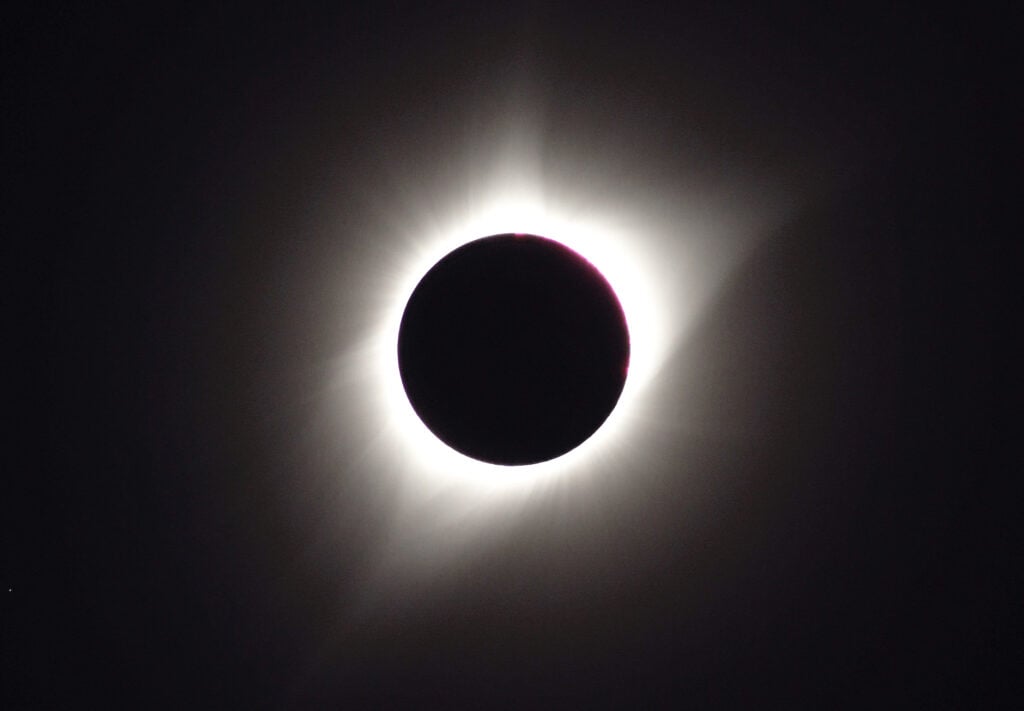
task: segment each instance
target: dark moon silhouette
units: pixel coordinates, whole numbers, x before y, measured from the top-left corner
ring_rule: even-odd
[[[623,311],[608,282],[587,260],[559,243],[539,236],[505,234],[482,238],[462,246],[442,258],[419,282],[406,307],[399,332],[398,357],[403,386],[415,411],[430,430],[452,448],[474,459],[501,465],[525,465],[553,459],[577,447],[601,426],[616,404],[624,386],[629,358],[629,335]]]

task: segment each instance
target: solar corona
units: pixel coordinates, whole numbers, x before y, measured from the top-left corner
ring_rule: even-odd
[[[332,361],[326,413],[341,437],[331,445],[340,457],[355,457],[369,487],[394,487],[408,511],[438,495],[472,518],[495,505],[503,512],[544,492],[611,478],[646,425],[657,389],[651,390],[683,330],[700,309],[700,299],[716,270],[695,271],[687,234],[697,238],[686,215],[664,216],[622,197],[600,200],[591,192],[571,194],[569,182],[546,178],[521,158],[521,149],[510,156],[502,151],[424,195],[421,183],[389,188],[389,200],[404,207],[376,213],[364,228],[375,236],[361,266],[345,265],[338,281],[342,320],[366,319]],[[504,263],[503,285],[473,274],[493,274]],[[469,382],[491,389],[491,398],[470,392]],[[535,446],[514,445],[516,435],[529,434]],[[487,318],[479,298],[488,292],[492,310]],[[458,284],[462,296],[444,294]],[[402,521],[415,522],[416,517],[402,512]],[[546,412],[545,401],[560,414]]]

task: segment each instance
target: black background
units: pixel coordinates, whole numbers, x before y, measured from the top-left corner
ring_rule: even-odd
[[[1008,319],[992,298],[998,222],[996,107],[1005,92],[995,15],[903,6],[838,13],[828,9],[755,11],[727,6],[676,8],[376,4],[323,13],[293,7],[233,9],[82,5],[26,8],[3,21],[3,241],[8,454],[4,464],[3,692],[7,709],[97,705],[271,707],[469,703],[748,706],[787,701],[829,707],[998,705],[1012,685],[1002,654],[1016,642],[1007,617],[1016,527],[1005,483],[1017,466],[995,467],[996,330]],[[462,564],[414,612],[356,625],[344,613],[358,586],[349,574],[369,552],[388,498],[345,469],[329,514],[311,500],[328,466],[290,455],[305,433],[302,393],[316,389],[318,370],[374,312],[334,301],[332,263],[350,277],[369,253],[355,213],[381,183],[380,166],[416,177],[430,173],[462,116],[480,110],[464,97],[500,90],[510,73],[535,85],[552,141],[581,133],[669,179],[695,157],[678,149],[685,134],[708,166],[752,165],[799,186],[842,175],[841,188],[811,201],[757,244],[665,366],[686,362],[694,373],[685,389],[667,375],[656,386],[714,431],[742,432],[739,438],[708,437],[623,470],[614,502],[562,522],[540,507]],[[342,216],[330,235],[310,216],[329,209]],[[317,329],[336,314],[347,322],[329,334]],[[690,516],[695,475],[705,503]],[[662,427],[672,427],[671,406],[656,412]],[[314,520],[331,515],[331,538]]]

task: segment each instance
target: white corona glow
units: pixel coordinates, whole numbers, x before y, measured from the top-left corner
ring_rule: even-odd
[[[416,251],[389,288],[391,305],[371,348],[376,391],[374,401],[375,418],[387,423],[391,441],[406,470],[416,470],[419,475],[468,486],[481,492],[529,487],[550,476],[562,477],[590,469],[602,452],[623,447],[630,434],[629,422],[641,402],[642,393],[665,354],[672,329],[652,275],[658,271],[644,261],[650,256],[637,247],[638,239],[613,220],[565,213],[546,203],[531,191],[504,189],[482,201],[478,207],[446,224],[437,225],[413,244]],[[624,311],[629,329],[631,352],[628,376],[618,403],[604,424],[585,442],[559,458],[531,465],[508,467],[481,462],[456,452],[438,439],[416,415],[403,389],[397,363],[397,344],[400,322],[409,297],[423,275],[449,252],[474,239],[501,233],[526,233],[542,236],[563,244],[587,259],[608,280]]]
[[[358,201],[358,223],[347,215],[345,231],[358,230],[357,252],[346,251],[339,285],[342,322],[364,318],[364,328],[349,332],[333,366],[330,408],[341,440],[335,445],[341,470],[386,499],[380,551],[368,565],[365,595],[406,590],[414,578],[430,579],[467,547],[499,534],[505,525],[514,525],[524,507],[570,500],[576,508],[610,490],[611,480],[655,472],[699,415],[677,396],[687,375],[679,346],[732,270],[767,227],[785,215],[791,205],[760,183],[748,190],[719,178],[720,188],[689,192],[697,178],[662,181],[621,150],[585,156],[567,142],[550,151],[529,120],[471,130],[469,142],[440,145],[417,143],[396,148],[416,170],[385,164]],[[630,335],[630,367],[619,401],[602,426],[576,448],[553,460],[525,466],[497,466],[465,456],[439,440],[418,417],[407,397],[399,374],[397,348],[400,323],[409,298],[423,276],[442,258],[464,244],[487,236],[510,233],[534,234],[561,243],[589,261],[609,282],[623,309]]]
[[[525,509],[581,511],[626,485],[639,486],[679,453],[679,444],[689,436],[704,436],[701,414],[681,397],[694,374],[686,358],[685,338],[730,274],[760,237],[791,213],[790,195],[763,183],[717,179],[715,189],[702,184],[703,173],[664,180],[626,152],[614,149],[594,155],[567,141],[550,151],[530,121],[474,129],[465,145],[413,143],[396,149],[415,170],[382,163],[381,177],[368,181],[343,229],[350,235],[338,284],[341,321],[345,326],[342,350],[332,365],[329,407],[337,435],[331,437],[339,471],[388,503],[376,510],[382,533],[378,548],[359,575],[362,599],[354,606],[373,608],[377,601],[408,600],[419,582],[431,581],[475,547],[518,525]],[[405,393],[398,366],[398,333],[407,302],[420,280],[438,261],[462,245],[484,237],[511,233],[533,234],[559,242],[589,261],[607,280],[623,308],[630,336],[630,367],[618,403],[600,428],[576,448],[550,461],[524,466],[502,466],[475,460],[452,449],[435,436],[418,417]]]

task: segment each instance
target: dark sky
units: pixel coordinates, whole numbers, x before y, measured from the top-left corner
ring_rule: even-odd
[[[26,9],[2,22],[3,224],[9,453],[4,466],[3,691],[5,709],[119,705],[145,707],[300,707],[470,705],[766,706],[771,702],[833,707],[994,705],[1012,685],[1001,655],[1009,643],[1010,549],[1018,534],[1004,480],[1020,467],[995,468],[996,332],[1006,327],[993,297],[998,215],[996,107],[1005,92],[994,16],[905,6],[840,14],[822,9],[657,8],[375,3],[324,13],[284,5],[276,10],[143,9],[137,4]],[[672,431],[674,404],[699,414],[709,435],[657,456],[625,453],[615,491],[563,516],[542,500],[442,572],[418,604],[363,619],[349,613],[362,591],[355,575],[383,535],[389,494],[310,446],[305,395],[320,388],[321,369],[375,313],[337,300],[337,278],[372,269],[367,203],[389,212],[388,175],[413,184],[444,172],[448,145],[490,121],[507,86],[526,86],[553,156],[570,143],[580,160],[551,168],[585,183],[611,163],[691,189],[755,184],[765,176],[805,198],[737,267],[666,364],[651,428]],[[695,480],[703,502],[692,516]],[[320,217],[338,215],[329,234]]]

